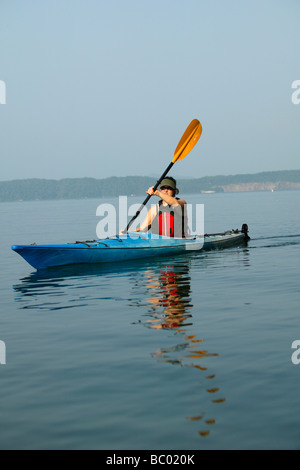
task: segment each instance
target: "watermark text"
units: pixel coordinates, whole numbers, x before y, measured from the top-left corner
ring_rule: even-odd
[[[296,349],[295,350],[292,355],[291,358],[292,363],[296,365],[300,364],[300,340],[294,340],[291,346],[292,349]]]
[[[292,103],[296,105],[300,104],[300,80],[296,80],[294,81],[293,81],[291,86],[293,90],[294,89],[296,90],[292,93],[291,98]]]
[[[6,363],[6,347],[5,342],[0,340],[0,365],[5,365]]]
[[[2,80],[0,80],[0,104],[6,104],[6,85],[4,81]]]
[[[138,215],[130,226],[128,236],[130,237],[137,227],[145,221],[148,213],[148,208],[139,204],[134,204],[128,205],[128,200],[127,196],[120,196],[117,207],[110,203],[101,204],[97,207],[96,216],[100,217],[100,221],[97,223],[96,232],[98,239],[101,239],[117,235],[120,231],[126,229],[129,218],[130,220],[140,211]],[[163,209],[169,214],[169,219],[173,220],[173,234],[169,235],[170,226],[165,222],[167,229],[161,234],[169,236],[180,237],[184,231],[185,236],[204,235],[204,204],[186,204],[182,207],[178,206],[173,206]],[[156,217],[159,216],[159,209],[157,204],[153,204],[149,210],[156,212]],[[153,219],[153,224],[152,229],[155,224]],[[156,229],[153,233],[158,233]],[[151,236],[151,229],[149,233]]]

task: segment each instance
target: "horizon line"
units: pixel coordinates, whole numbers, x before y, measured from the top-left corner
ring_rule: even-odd
[[[36,180],[59,181],[69,179],[87,179],[100,180],[104,180],[112,178],[132,178],[130,177],[139,178],[159,178],[159,176],[149,175],[134,175],[118,176],[113,175],[103,178],[96,178],[91,176],[69,177],[51,178],[39,177],[16,178],[8,180],[7,179],[3,180],[0,179],[0,183],[16,181]],[[250,172],[244,173],[218,174],[214,175],[206,175],[198,177],[189,176],[181,177],[177,177],[176,180],[194,179],[198,179],[210,177],[215,178],[213,177],[225,176],[225,177],[229,176],[250,175],[257,175],[265,173],[293,172],[300,171],[300,167],[299,169],[294,169],[272,170],[266,170],[257,172],[249,173]]]

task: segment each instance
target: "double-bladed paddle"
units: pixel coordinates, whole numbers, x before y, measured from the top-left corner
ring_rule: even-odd
[[[161,182],[165,177],[168,173],[176,161],[184,159],[192,149],[200,138],[202,131],[202,127],[200,121],[194,118],[189,125],[182,136],[175,150],[173,159],[165,171],[154,186],[153,191],[155,192]],[[127,226],[123,233],[127,233],[129,228],[140,213],[152,195],[148,195],[147,197],[136,213],[130,221]]]

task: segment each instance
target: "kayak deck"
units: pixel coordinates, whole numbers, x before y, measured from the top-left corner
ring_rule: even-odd
[[[249,238],[244,223],[242,230],[234,230],[217,234],[206,234],[203,236],[196,236],[185,238],[172,238],[149,233],[141,234],[135,233],[98,240],[62,244],[40,245],[35,244],[29,245],[13,245],[12,250],[19,254],[32,266],[36,269],[43,269],[56,266],[61,266],[73,264],[92,263],[110,263],[149,257],[181,254],[185,252],[218,249],[226,248],[240,244],[245,244]]]

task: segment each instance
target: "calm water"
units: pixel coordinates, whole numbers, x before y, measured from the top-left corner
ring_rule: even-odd
[[[0,365],[0,449],[159,449],[300,449],[300,400],[299,387],[300,367],[291,362],[291,343],[300,337],[300,293],[299,288],[300,254],[300,191],[204,195],[187,197],[189,202],[205,203],[205,231],[211,233],[239,227],[248,222],[251,239],[248,246],[219,251],[125,263],[104,267],[63,268],[39,274],[9,248],[13,243],[55,243],[94,239],[97,221],[96,208],[101,201],[94,200],[0,203],[1,227],[1,284],[0,339],[6,343],[6,365]],[[131,202],[142,202],[135,197]]]

